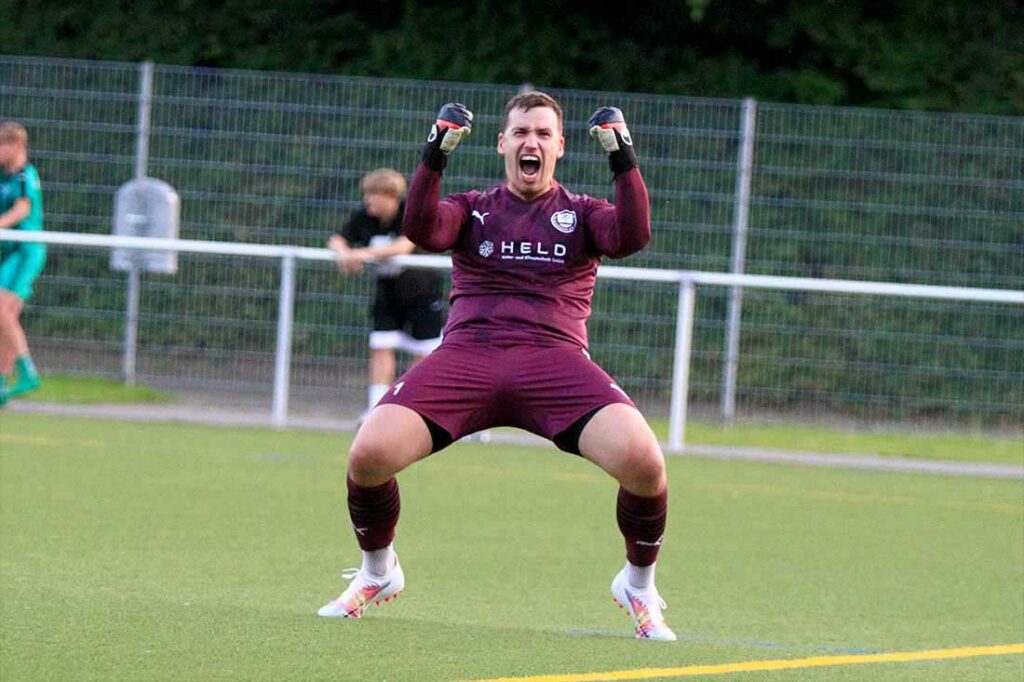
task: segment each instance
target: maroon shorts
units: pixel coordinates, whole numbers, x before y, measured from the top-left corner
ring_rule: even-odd
[[[398,404],[413,410],[446,431],[453,440],[484,429],[500,426],[518,427],[552,440],[584,416],[610,404],[621,403],[635,407],[634,403],[609,375],[579,347],[514,345],[506,346],[472,345],[446,340],[441,346],[412,368],[395,383],[379,404]]]

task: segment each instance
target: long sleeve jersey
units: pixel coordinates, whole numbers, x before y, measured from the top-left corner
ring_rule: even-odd
[[[651,234],[648,192],[638,168],[622,174],[615,180],[615,203],[571,192],[557,182],[548,192],[529,202],[514,195],[503,182],[485,191],[472,191],[440,198],[441,174],[421,164],[412,179],[402,226],[411,241],[431,252],[453,251],[451,306],[444,338],[465,338],[484,343],[572,344],[586,349],[588,343],[586,324],[590,314],[597,269],[602,257],[622,258],[640,250],[648,243]]]

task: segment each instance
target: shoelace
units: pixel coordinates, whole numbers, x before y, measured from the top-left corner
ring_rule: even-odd
[[[650,609],[651,604],[651,600],[648,600],[649,594],[644,594],[644,591],[639,590],[633,593],[635,596],[640,597]],[[657,597],[657,602],[661,610],[667,610],[668,606],[665,600],[661,597],[660,593],[655,592],[655,596]]]
[[[347,569],[342,569],[341,574],[342,579],[350,582],[357,578],[363,572],[358,568],[345,568]],[[371,574],[368,576],[364,576],[364,585],[380,585],[380,578],[375,579]]]
[[[663,598],[659,594],[657,598],[657,603],[659,607],[659,616],[661,611],[669,609],[668,608],[667,604]],[[651,605],[648,601],[648,609]]]

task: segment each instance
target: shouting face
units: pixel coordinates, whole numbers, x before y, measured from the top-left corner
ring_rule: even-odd
[[[529,201],[547,192],[552,186],[556,163],[564,154],[564,139],[557,114],[552,108],[537,105],[527,110],[518,108],[509,112],[505,129],[498,137],[498,153],[504,157],[507,185],[511,192],[522,199]]]

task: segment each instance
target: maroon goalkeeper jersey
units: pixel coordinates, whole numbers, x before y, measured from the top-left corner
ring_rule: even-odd
[[[597,268],[602,257],[624,257],[642,249],[650,239],[649,202],[646,187],[637,168],[622,174],[615,180],[615,204],[585,195],[574,194],[556,182],[550,191],[528,203],[515,195],[503,183],[484,191],[472,191],[440,199],[441,174],[420,165],[412,180],[403,223],[405,234],[416,244],[434,253],[452,249],[452,277],[451,308],[444,334],[446,339],[491,343],[572,344],[587,348],[586,322],[590,314]]]

